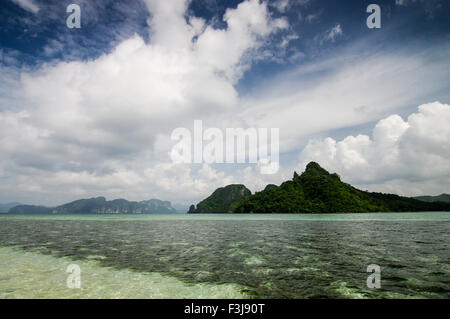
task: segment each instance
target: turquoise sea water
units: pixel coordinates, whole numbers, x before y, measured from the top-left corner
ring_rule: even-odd
[[[450,298],[450,213],[433,213],[320,214],[314,215],[56,215],[0,215],[0,298],[255,298]],[[81,289],[68,289],[66,283],[67,277],[66,266],[76,263],[81,268]],[[378,264],[381,268],[381,289],[369,289],[366,285],[368,264]]]

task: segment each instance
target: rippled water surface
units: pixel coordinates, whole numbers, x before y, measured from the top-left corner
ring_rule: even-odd
[[[404,213],[398,214],[281,215],[181,215],[109,216],[0,216],[0,298],[58,298],[63,297],[102,298],[366,298],[450,298],[450,213]],[[67,289],[65,267],[71,263],[79,263],[82,273],[82,289]],[[366,285],[368,264],[378,264],[381,268],[381,289],[368,289]]]

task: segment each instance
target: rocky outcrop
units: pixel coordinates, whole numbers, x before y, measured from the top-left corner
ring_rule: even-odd
[[[251,195],[251,191],[242,184],[232,184],[227,186],[216,189],[209,197],[205,199],[198,203],[196,207],[192,204],[188,212],[189,213],[227,213],[232,212],[235,206],[240,202],[246,198]]]

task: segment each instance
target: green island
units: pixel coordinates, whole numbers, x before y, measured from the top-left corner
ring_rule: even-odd
[[[335,173],[330,173],[315,162],[310,162],[303,173],[299,175],[295,172],[292,180],[285,181],[279,186],[271,184],[267,185],[264,190],[252,194],[244,185],[236,184],[217,189],[211,196],[198,203],[196,207],[192,204],[188,213],[353,213],[376,212],[404,212],[427,211],[450,211],[450,203],[445,201],[447,194],[439,195],[444,201],[434,200],[427,197],[423,200],[419,198],[412,198],[396,195],[363,191],[341,181],[340,176]]]

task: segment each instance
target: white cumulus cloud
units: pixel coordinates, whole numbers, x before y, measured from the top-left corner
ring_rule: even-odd
[[[436,193],[447,191],[450,184],[450,105],[437,102],[420,105],[417,113],[411,114],[406,121],[397,115],[392,115],[379,121],[374,128],[372,136],[363,135],[349,136],[340,141],[330,138],[310,140],[301,153],[300,158],[301,166],[312,160],[316,161],[328,169],[339,173],[347,181],[375,190],[387,192],[392,191],[397,192],[401,191],[407,195],[411,195],[427,193]]]
[[[221,124],[221,117],[239,110],[238,95],[234,84],[249,67],[266,38],[288,26],[286,20],[270,16],[266,3],[255,0],[244,1],[235,8],[227,10],[223,17],[227,28],[217,29],[198,18],[187,15],[188,0],[169,1],[145,1],[152,16],[149,21],[150,37],[148,41],[136,35],[120,43],[113,51],[94,60],[51,63],[32,71],[22,71],[20,78],[20,98],[10,96],[1,99],[0,124],[0,164],[2,196],[8,197],[13,191],[41,199],[42,193],[52,194],[48,201],[62,200],[61,190],[68,196],[84,193],[123,194],[124,188],[131,197],[147,198],[157,196],[164,198],[179,198],[181,186],[192,191],[183,193],[190,196],[201,193],[205,195],[214,185],[214,172],[206,167],[198,171],[188,166],[183,170],[172,164],[168,155],[171,144],[163,143],[176,127],[191,127],[194,119],[210,120],[208,125]],[[227,178],[215,178],[222,185]],[[5,72],[13,81],[15,74]],[[17,87],[2,80],[9,87]],[[9,185],[18,185],[14,191]],[[143,176],[149,178],[146,182],[142,181]]]

